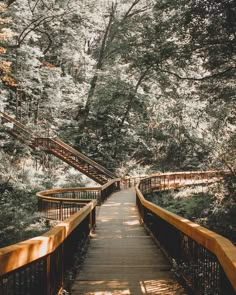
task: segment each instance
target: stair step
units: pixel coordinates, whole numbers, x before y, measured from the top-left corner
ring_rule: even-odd
[[[37,147],[41,147],[45,152],[51,153],[83,173],[87,175],[96,181],[100,183],[105,183],[109,179],[113,177],[111,172],[107,170],[81,153],[78,152],[74,149],[60,140],[56,138],[56,139],[45,138],[41,137],[27,129],[24,125],[2,112],[0,112],[1,117],[3,122],[8,122],[12,123],[16,128],[16,130],[13,129],[9,131],[14,137],[16,137],[24,142],[29,146],[33,148]]]

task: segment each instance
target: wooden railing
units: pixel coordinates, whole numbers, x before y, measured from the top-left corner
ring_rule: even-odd
[[[95,209],[96,211],[97,199],[101,204],[113,191],[118,190],[120,179],[110,181],[106,184],[100,187],[90,188],[73,188],[44,191],[37,194],[39,201],[39,208],[46,218],[61,220],[67,218],[52,229],[41,236],[13,245],[0,249],[0,295],[50,295],[61,294],[66,282],[65,278],[68,270],[72,268],[75,254],[78,255],[96,221]]]
[[[34,136],[37,136],[37,134],[35,134],[28,130],[24,125],[5,113],[1,112],[0,111],[0,115],[2,122],[3,126],[5,122],[6,123],[9,123],[13,125],[10,127],[6,127],[6,129],[5,130],[12,135],[23,141],[28,145],[31,147],[33,147],[32,143]]]
[[[95,222],[95,216],[96,200],[90,202],[86,205],[77,213],[56,226],[51,230],[43,235],[17,244],[0,249],[0,295],[18,295],[22,294],[29,295],[54,295],[59,293],[63,288],[64,284],[65,273],[71,267],[75,253],[77,253],[78,249],[84,242]]]
[[[98,205],[104,202],[104,201],[113,191],[119,190],[120,186],[120,179],[113,179],[104,185],[97,187],[68,188],[43,191],[37,193],[38,201],[38,205],[39,211],[44,214],[45,218],[55,220],[63,220],[68,217],[72,214],[78,211],[87,203],[92,200],[96,200]]]
[[[104,184],[111,179],[117,178],[117,176],[113,173],[101,165],[92,160],[86,156],[65,143],[58,138],[57,137],[53,138],[46,137],[46,138],[41,137],[37,134],[28,129],[21,123],[5,113],[1,112],[0,111],[0,115],[2,123],[9,123],[13,126],[8,126],[4,129],[12,135],[21,140],[33,149],[38,148],[44,151],[52,154],[59,158],[68,164],[81,172],[86,175],[100,184]]]
[[[184,218],[170,212],[148,201],[145,196],[149,195],[155,190],[170,189],[184,185],[204,183],[222,178],[223,172],[211,171],[197,173],[170,173],[163,175],[154,175],[140,181],[140,185],[136,187],[136,199],[142,221],[146,227],[153,235],[170,259],[177,272],[182,276],[195,294],[232,295],[236,293],[236,248],[230,241],[223,237]]]
[[[204,183],[208,183],[218,181],[222,179],[224,174],[230,172],[226,171],[221,171],[218,170],[214,171],[199,171],[177,172],[173,172],[159,173],[147,175],[131,176],[126,176],[121,179],[124,188],[128,188],[133,187],[140,183],[140,181],[146,179],[146,181],[142,181],[142,185],[147,187],[148,191],[160,190],[171,189],[171,187],[182,186],[186,186],[194,184],[194,185]],[[146,189],[143,186],[142,190]]]
[[[57,138],[40,138],[38,137],[34,139],[33,145],[49,153],[53,154],[64,161],[83,173],[93,179],[100,184],[104,184],[110,179],[116,178],[116,175],[111,172],[105,168],[84,155],[63,142]]]
[[[184,186],[198,185],[203,184],[207,184],[218,181],[222,180],[225,174],[230,173],[227,171],[220,171],[200,171],[178,172],[170,172],[158,174],[153,174],[143,179],[140,183],[140,188],[143,193],[147,192],[148,193],[156,191],[165,190],[170,190],[168,189]]]
[[[140,180],[141,180],[148,177],[148,175],[141,175],[137,176],[126,176],[122,177],[121,182],[124,188],[125,189],[129,188],[134,187],[138,184],[139,184]]]

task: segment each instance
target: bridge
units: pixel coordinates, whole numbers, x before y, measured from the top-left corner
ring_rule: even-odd
[[[151,192],[174,189],[182,186],[203,185],[213,182],[222,180],[227,172],[223,171],[207,171],[160,173],[142,177],[121,179],[106,169],[64,143],[58,139],[43,138],[31,132],[23,125],[6,114],[1,113],[2,123],[8,122],[6,131],[32,147],[53,154],[98,182],[101,186],[89,188],[72,188],[49,190],[37,193],[39,209],[48,220],[56,220],[60,221],[56,226],[43,235],[12,245],[0,249],[0,295],[43,295],[68,294],[102,294],[223,294],[227,295],[236,294],[236,248],[229,240],[186,219],[176,215],[148,201]]]

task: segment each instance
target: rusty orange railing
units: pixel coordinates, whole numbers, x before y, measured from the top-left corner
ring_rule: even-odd
[[[169,173],[152,175],[142,180],[136,188],[136,199],[142,221],[158,242],[170,259],[177,271],[184,278],[195,294],[216,294],[233,295],[236,291],[236,248],[229,240],[197,224],[170,212],[154,204],[146,199],[145,196],[149,196],[155,191],[177,188],[181,186],[212,182],[221,180],[224,174],[230,173],[227,171],[209,171],[205,172]]]
[[[111,179],[118,178],[115,174],[96,162],[92,160],[80,152],[68,145],[58,138],[41,137],[37,134],[26,128],[26,126],[21,123],[7,114],[0,111],[0,116],[2,120],[3,125],[6,123],[10,123],[12,126],[5,127],[5,130],[13,136],[19,139],[29,146],[34,149],[38,149],[47,153],[53,154],[55,156],[84,174],[98,183],[102,185],[106,183]]]
[[[6,247],[0,249],[0,295],[18,295],[22,294],[27,295],[53,295],[61,293],[65,285],[65,279],[67,271],[72,267],[75,253],[79,253],[96,221],[96,204],[104,201],[111,193],[119,188],[119,178],[111,181],[100,187],[88,188],[80,188],[58,189],[41,192],[37,194],[39,201],[39,208],[46,218],[53,219],[64,220],[42,236],[31,239]]]

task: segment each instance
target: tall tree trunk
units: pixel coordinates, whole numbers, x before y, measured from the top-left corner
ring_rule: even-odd
[[[126,120],[128,119],[129,115],[130,112],[132,108],[133,102],[137,93],[139,87],[148,74],[152,67],[153,66],[149,66],[143,73],[141,73],[140,77],[135,86],[135,87],[134,91],[129,93],[128,96],[128,104],[127,104],[125,112],[120,123],[117,131],[116,132],[116,145],[115,145],[113,157],[115,158],[119,149],[118,141],[119,141],[121,131],[123,127]]]
[[[82,129],[84,128],[88,117],[90,112],[91,105],[92,99],[94,95],[97,84],[98,78],[98,70],[101,70],[105,60],[107,56],[107,51],[109,46],[107,40],[108,42],[108,38],[111,44],[114,40],[118,32],[114,31],[111,35],[111,30],[115,14],[117,7],[117,3],[112,3],[111,7],[111,11],[109,16],[109,20],[104,33],[98,59],[95,70],[97,70],[96,71],[90,83],[90,89],[89,89],[84,111],[82,117],[83,115],[83,123],[81,124]],[[121,21],[120,20],[120,24],[124,24],[125,21],[130,17],[143,11],[144,10],[137,10],[136,12],[132,13],[133,8],[142,0],[134,0],[131,4],[129,8],[124,15]],[[80,112],[78,112],[76,118],[78,120],[79,120]]]
[[[117,5],[117,4],[112,3],[111,10],[108,23],[106,27],[101,46],[98,59],[95,70],[95,74],[91,80],[86,103],[83,115],[83,121],[81,125],[82,130],[83,130],[86,124],[87,119],[89,115],[92,99],[94,95],[97,84],[98,78],[98,70],[101,70],[103,65],[105,53],[106,53],[106,44],[109,37],[116,9]],[[78,113],[75,119],[79,119],[80,113]]]
[[[135,86],[134,92],[130,92],[128,96],[128,103],[126,109],[126,110],[120,124],[119,125],[118,133],[120,133],[125,121],[128,117],[131,109],[132,107],[133,101],[137,93],[138,89],[141,84],[143,80],[147,75],[151,68],[151,66],[147,68],[141,75]]]

